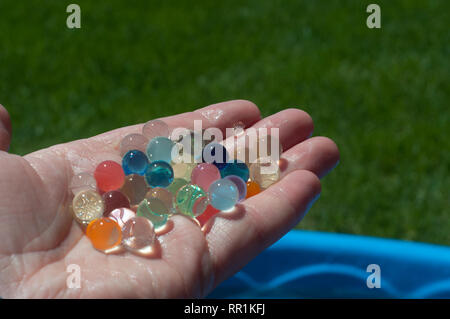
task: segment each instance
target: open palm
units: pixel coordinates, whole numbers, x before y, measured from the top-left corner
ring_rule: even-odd
[[[82,230],[72,218],[69,208],[70,200],[68,185],[72,176],[82,171],[93,171],[103,155],[117,153],[119,142],[127,134],[140,132],[142,124],[119,129],[91,138],[54,146],[22,157],[7,153],[11,132],[8,114],[0,104],[0,293],[1,297],[68,298],[140,298],[203,297],[222,281],[240,269],[261,251],[276,241],[298,223],[320,193],[321,188],[319,179],[337,164],[339,157],[338,148],[330,139],[323,137],[310,137],[313,129],[313,124],[309,115],[297,109],[287,109],[261,120],[258,108],[252,102],[237,100],[212,105],[193,112],[178,115],[162,119],[171,127],[183,127],[192,128],[193,120],[203,120],[203,127],[216,127],[224,129],[241,120],[247,127],[280,127],[280,139],[284,152],[281,157],[288,161],[282,171],[281,180],[257,195],[242,202],[237,213],[230,214],[222,213],[218,214],[207,232],[202,232],[198,226],[186,217],[176,215],[172,217],[173,227],[166,233],[158,237],[160,247],[158,256],[144,257],[127,253],[107,255],[94,249]],[[81,272],[81,288],[68,288],[66,281],[69,274],[66,267],[71,264],[79,265]]]

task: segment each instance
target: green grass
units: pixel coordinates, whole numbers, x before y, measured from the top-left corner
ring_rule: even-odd
[[[341,149],[341,162],[335,171],[323,180],[323,195],[298,227],[305,229],[341,232],[450,244],[450,142],[449,80],[450,64],[449,1],[377,1],[382,11],[382,29],[367,29],[365,7],[373,1],[260,1],[97,1],[77,0],[82,10],[82,30],[66,29],[66,6],[74,1],[20,1],[0,0],[0,101],[11,113],[14,129],[12,153],[24,154],[53,144],[86,137],[119,127],[185,111],[220,101],[238,98],[253,100],[266,116],[287,107],[299,107],[310,113],[315,121],[315,134],[332,137]]]

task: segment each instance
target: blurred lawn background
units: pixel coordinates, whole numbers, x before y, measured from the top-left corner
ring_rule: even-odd
[[[298,0],[266,1],[259,0],[245,1],[112,1],[0,0],[0,101],[11,113],[14,129],[11,151],[22,155],[54,144],[91,136],[115,128],[186,111],[229,99],[247,99],[256,103],[265,116],[289,107],[299,107],[310,113],[315,122],[315,135],[329,136],[337,142],[341,152],[341,162],[335,171],[323,180],[323,195],[298,227],[304,229],[350,233],[450,244],[450,128],[449,94],[450,50],[450,1],[376,1],[382,9],[382,29],[378,30],[366,28],[366,6],[373,1],[302,1]],[[73,2],[80,4],[82,12],[82,29],[69,30],[66,26],[66,6]]]

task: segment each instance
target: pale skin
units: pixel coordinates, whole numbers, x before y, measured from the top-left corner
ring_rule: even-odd
[[[321,192],[320,179],[336,166],[339,160],[339,152],[335,143],[326,137],[311,137],[313,126],[312,118],[302,110],[290,108],[262,119],[258,107],[250,101],[236,100],[216,104],[191,112],[161,119],[171,127],[191,127],[194,120],[203,120],[203,127],[217,127],[224,130],[240,120],[248,127],[279,127],[284,152],[282,156],[287,162],[282,172],[280,181],[242,203],[238,214],[221,213],[215,217],[207,231],[203,231],[185,216],[173,216],[171,229],[158,237],[160,247],[158,256],[143,257],[127,252],[107,255],[94,249],[80,227],[73,219],[68,208],[70,199],[68,185],[73,174],[94,169],[103,154],[116,154],[120,140],[127,134],[140,132],[142,124],[118,129],[90,138],[57,145],[21,157],[7,152],[12,134],[10,119],[6,107],[0,106],[0,296],[4,298],[169,298],[204,297],[220,283],[238,271],[263,250],[283,236],[300,221]],[[67,266],[71,264],[78,264],[81,270],[81,289],[67,288]]]

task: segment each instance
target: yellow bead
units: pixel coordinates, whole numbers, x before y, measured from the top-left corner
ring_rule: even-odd
[[[277,162],[269,159],[271,158],[267,158],[261,159],[260,157],[257,162],[250,165],[250,175],[251,179],[259,184],[262,189],[266,189],[267,188],[279,180],[280,176],[280,170]]]
[[[74,197],[72,205],[75,219],[82,223],[88,223],[98,218],[102,217],[104,210],[104,203],[102,197],[94,190],[87,189],[80,192]]]

